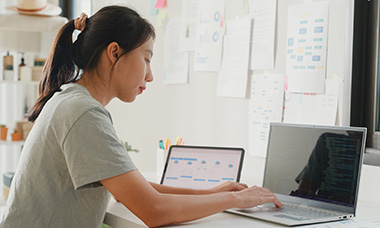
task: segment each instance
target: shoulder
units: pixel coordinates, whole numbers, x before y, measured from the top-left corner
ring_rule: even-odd
[[[85,87],[72,83],[70,83],[61,87],[61,91],[54,94],[54,95],[45,105],[40,115],[36,121],[36,125],[42,128],[50,128],[58,138],[65,137],[65,135],[79,119],[86,119],[87,122],[94,122],[95,119],[104,123],[102,124],[112,125],[112,121],[110,113],[96,100],[91,96]]]
[[[103,114],[109,118],[110,118],[109,112],[96,100],[92,97],[85,87],[74,83],[70,83],[61,87],[62,91],[56,94],[52,98],[53,108],[55,113],[58,118],[65,116],[66,118],[71,116],[74,120],[78,118],[89,111],[96,112],[99,114]]]

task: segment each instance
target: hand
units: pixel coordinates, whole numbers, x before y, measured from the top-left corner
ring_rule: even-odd
[[[280,208],[284,206],[269,189],[264,188],[256,186],[252,186],[254,187],[247,188],[238,192],[236,192],[237,199],[237,208],[247,208],[256,206],[267,203],[272,203],[278,208]]]
[[[249,187],[245,184],[231,181],[228,181],[210,189],[210,193],[214,193],[230,191],[240,191]]]

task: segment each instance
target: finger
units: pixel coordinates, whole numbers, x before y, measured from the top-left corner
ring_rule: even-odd
[[[234,190],[240,191],[248,188],[249,187],[245,184],[240,183],[236,183],[234,188],[236,189]]]
[[[85,13],[82,12],[80,16],[80,20],[84,20],[85,19],[88,17]]]
[[[261,190],[264,198],[268,200],[269,201],[265,203],[267,203],[271,202],[275,204],[276,208],[282,208],[283,206],[283,205],[278,199],[269,189],[265,188],[261,188],[258,190]]]
[[[283,205],[281,201],[272,193],[271,200],[272,198],[271,202],[274,203],[277,208],[279,208],[283,207]]]
[[[284,206],[276,197],[276,199],[273,203],[275,204],[276,208],[282,208]]]
[[[262,188],[256,185],[249,187],[252,189],[260,189]]]
[[[248,188],[248,185],[244,183],[240,183],[238,184],[245,188]]]

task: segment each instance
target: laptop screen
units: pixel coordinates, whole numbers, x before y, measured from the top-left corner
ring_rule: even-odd
[[[203,147],[189,146],[171,146],[167,158],[161,182],[161,184],[176,187],[199,189],[205,189],[214,187],[228,181],[239,181],[241,172],[244,154],[244,149],[240,148]]]
[[[296,125],[277,123],[271,123],[268,144],[266,167],[264,178],[264,187],[268,188],[275,193],[310,199],[320,201],[352,207],[356,204],[359,176],[366,134],[366,128],[344,127],[336,127],[301,125]]]

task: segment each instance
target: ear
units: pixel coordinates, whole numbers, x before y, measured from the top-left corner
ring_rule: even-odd
[[[107,55],[113,65],[116,62],[119,57],[121,53],[121,48],[118,44],[117,42],[113,42],[109,44],[107,48]]]

